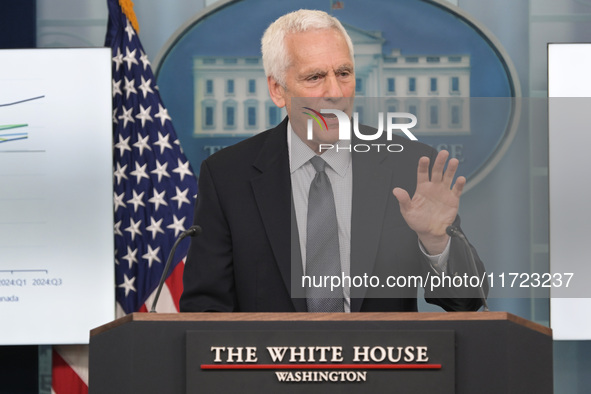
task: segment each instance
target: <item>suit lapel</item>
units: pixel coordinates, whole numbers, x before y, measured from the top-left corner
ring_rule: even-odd
[[[261,174],[252,178],[251,183],[257,205],[263,224],[285,286],[291,295],[292,258],[291,235],[295,227],[288,224],[292,222],[291,184],[287,143],[287,118],[271,132],[253,165]],[[305,299],[292,298],[296,311],[306,311]],[[301,273],[301,256],[298,264],[294,261],[294,270],[298,267]]]

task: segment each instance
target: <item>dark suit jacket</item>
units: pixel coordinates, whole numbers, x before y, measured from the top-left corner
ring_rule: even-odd
[[[301,260],[291,265],[292,253],[291,236],[298,228],[291,228],[293,210],[287,141],[287,118],[280,125],[214,154],[202,163],[199,179],[199,192],[193,222],[203,227],[202,235],[192,239],[184,272],[184,289],[180,304],[181,311],[244,311],[271,312],[306,311],[306,301],[302,298],[290,298],[291,276],[301,274]],[[392,194],[392,188],[399,186],[413,194],[416,184],[416,169],[420,156],[435,157],[436,151],[425,145],[397,137],[389,143],[400,143],[405,147],[401,153],[353,154],[353,203],[351,233],[351,275],[378,275],[383,280],[389,275],[426,275],[427,265],[419,248],[416,234],[407,226],[400,213],[398,203]],[[351,311],[417,311],[417,289],[390,289],[384,294],[382,289],[354,288],[351,295]],[[426,301],[440,305],[447,310],[474,310],[480,307],[481,299],[455,297],[453,293],[445,298],[425,290]],[[452,239],[448,269],[449,274],[471,272],[465,248],[459,240]],[[299,257],[299,246],[293,248],[295,260]],[[477,258],[481,272],[483,267]]]

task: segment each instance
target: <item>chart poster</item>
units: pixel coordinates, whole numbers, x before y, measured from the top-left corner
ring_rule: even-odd
[[[86,49],[38,49],[0,50],[0,345],[88,343],[89,330],[114,319],[114,267],[112,187],[111,61],[109,48]]]
[[[573,272],[581,278],[586,278],[583,284],[587,286],[591,277],[588,248],[591,231],[591,210],[589,210],[589,197],[591,190],[588,172],[582,162],[587,154],[591,141],[590,127],[591,117],[589,110],[591,106],[591,43],[577,44],[549,44],[548,49],[549,141],[550,253],[550,266],[552,273],[565,272]],[[553,337],[559,340],[591,340],[591,298],[584,298],[585,292],[580,290],[570,298],[562,298],[563,289],[553,289],[550,308]]]

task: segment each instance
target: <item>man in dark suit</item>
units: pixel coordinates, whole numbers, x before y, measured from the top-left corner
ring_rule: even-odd
[[[306,214],[308,191],[314,171],[309,159],[320,155],[327,164],[326,172],[334,190],[342,275],[352,277],[374,276],[385,282],[386,278],[427,278],[431,275],[461,276],[472,273],[467,247],[458,240],[449,238],[445,229],[452,224],[459,226],[457,211],[465,178],[460,177],[452,184],[459,161],[451,159],[444,170],[448,155],[445,151],[438,153],[428,146],[396,136],[387,143],[402,145],[402,151],[395,153],[384,151],[371,155],[357,154],[339,155],[321,148],[338,143],[339,135],[338,118],[326,115],[326,130],[320,130],[316,125],[311,139],[296,98],[306,97],[306,104],[316,108],[338,109],[351,117],[355,83],[352,43],[342,25],[333,17],[318,11],[300,10],[280,18],[267,29],[262,41],[263,60],[271,98],[278,107],[286,107],[288,116],[280,125],[212,155],[202,163],[194,222],[202,227],[204,234],[192,240],[185,269],[181,311],[252,311],[269,312],[310,310],[305,298],[298,292],[306,263]],[[417,286],[353,286],[349,284],[339,289],[343,311],[417,311]],[[425,298],[447,310],[476,310],[482,302],[471,288],[469,294],[452,288],[439,293],[426,286]],[[483,272],[483,265],[476,258],[479,271]]]

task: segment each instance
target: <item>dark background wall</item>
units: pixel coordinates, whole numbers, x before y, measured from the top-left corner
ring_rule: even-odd
[[[0,49],[11,48],[32,48],[36,47],[36,0],[20,0],[16,1],[3,1],[0,7]]]
[[[38,393],[39,384],[38,381],[38,346],[0,346],[0,394],[34,394]]]

